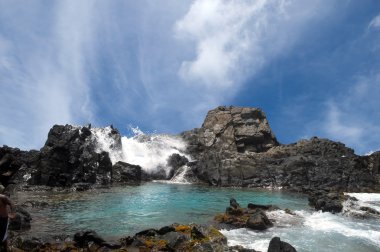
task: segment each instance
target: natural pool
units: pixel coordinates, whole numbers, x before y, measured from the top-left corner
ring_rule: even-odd
[[[289,242],[300,251],[380,251],[380,220],[360,220],[340,215],[312,212],[307,204],[307,198],[301,195],[288,193],[277,190],[249,189],[235,188],[218,188],[201,186],[159,183],[147,183],[140,186],[115,187],[108,189],[99,189],[91,191],[66,193],[58,192],[20,192],[15,196],[18,202],[33,201],[43,201],[48,203],[48,207],[40,208],[28,208],[33,217],[32,228],[29,233],[36,236],[67,234],[71,235],[78,231],[92,229],[104,237],[113,238],[127,236],[147,228],[158,228],[175,222],[180,223],[195,223],[204,224],[210,222],[215,214],[223,212],[229,203],[229,198],[234,197],[244,207],[250,202],[260,204],[274,204],[280,207],[295,210],[298,216],[288,220],[288,216],[282,211],[273,212],[271,217],[279,219],[275,227],[263,232],[256,232],[243,229],[227,231],[222,231],[227,237],[232,245],[239,244],[259,250],[265,251],[272,236],[278,236],[282,239]]]

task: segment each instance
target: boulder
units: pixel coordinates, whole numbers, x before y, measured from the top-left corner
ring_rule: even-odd
[[[177,153],[173,153],[175,154],[170,155],[167,161],[167,165],[170,167],[171,167],[168,177],[168,179],[172,178],[174,174],[178,171],[178,169],[187,164],[189,161],[186,157]]]
[[[296,249],[288,243],[283,241],[281,241],[279,237],[273,237],[271,240],[267,251],[270,252],[296,252]]]
[[[273,223],[271,222],[263,211],[260,210],[250,216],[246,223],[246,227],[255,230],[264,230],[268,228],[273,226]]]
[[[111,176],[112,182],[117,183],[140,183],[142,179],[142,170],[140,166],[136,165],[134,165],[119,161],[120,162],[118,162],[112,166],[112,171]]]
[[[119,244],[108,243],[94,231],[90,230],[90,231],[79,232],[74,235],[74,239],[73,239],[76,244],[76,246],[81,248],[88,247],[89,243],[93,243],[101,247],[106,247],[110,249],[117,249],[121,248],[121,245]]]

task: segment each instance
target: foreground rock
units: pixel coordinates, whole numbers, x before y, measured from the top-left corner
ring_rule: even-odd
[[[297,252],[295,248],[288,243],[283,241],[281,241],[279,237],[275,237],[271,239],[268,249],[268,252]]]

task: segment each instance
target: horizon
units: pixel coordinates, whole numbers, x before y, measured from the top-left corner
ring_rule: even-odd
[[[0,144],[23,149],[38,149],[43,146],[50,128],[55,124],[83,125],[90,123],[98,127],[113,125],[124,135],[128,135],[128,127],[139,127],[143,132],[175,134],[201,126],[208,111],[222,105],[261,108],[265,113],[271,128],[280,143],[287,144],[315,136],[341,142],[361,155],[380,149],[380,52],[380,2],[375,0],[354,1],[342,0],[305,2],[300,0],[187,0],[183,1],[167,0],[157,3],[149,0],[101,2],[89,1],[69,1],[49,3],[42,1],[29,2],[0,0],[0,123]]]

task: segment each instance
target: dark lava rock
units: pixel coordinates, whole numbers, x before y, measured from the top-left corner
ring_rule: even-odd
[[[119,183],[140,183],[142,179],[142,170],[140,166],[127,163],[119,161],[114,166],[113,164],[111,176],[112,178],[112,182]]]
[[[172,178],[173,176],[179,168],[187,164],[189,161],[186,157],[177,153],[173,153],[175,154],[170,155],[167,161],[167,165],[171,167],[171,169],[168,176],[168,179]]]
[[[256,250],[252,249],[248,249],[243,247],[239,245],[235,245],[237,246],[230,246],[228,251],[231,252],[257,252]]]
[[[264,230],[268,228],[273,226],[273,224],[268,218],[264,212],[260,210],[250,216],[246,223],[246,227],[255,230]]]
[[[89,246],[87,245],[92,242],[99,246],[104,247],[106,247],[112,249],[117,249],[121,248],[121,245],[119,244],[115,244],[109,243],[107,242],[94,231],[87,231],[83,232],[79,232],[74,235],[74,242],[77,244],[75,245],[81,248]]]
[[[361,156],[355,155],[354,151],[341,143],[315,137],[292,144],[280,145],[269,126],[266,116],[260,109],[236,107],[219,107],[213,110],[209,111],[201,128],[182,133],[182,137],[188,142],[187,152],[197,161],[194,165],[194,171],[199,179],[211,185],[222,186],[257,187],[280,187],[299,192],[310,193],[314,191],[323,190],[327,193],[332,192],[380,192],[380,151],[368,156]],[[320,206],[327,211],[339,211],[339,205],[337,201],[327,201]]]
[[[343,208],[343,204],[342,204],[347,198],[342,194],[344,193],[327,193],[329,192],[322,190],[318,190],[320,191],[313,191],[309,193],[309,198],[308,196],[309,204],[313,206],[314,206],[316,210],[322,210],[322,212],[328,212],[337,213],[341,212]]]
[[[18,231],[27,230],[31,228],[31,222],[32,218],[30,214],[23,208],[19,206],[16,206],[15,209],[16,216],[12,219],[10,219],[9,228],[10,230],[14,231]]]
[[[252,209],[246,208],[248,209],[241,208],[239,204],[233,199],[231,199],[230,204],[237,207],[235,208],[231,206],[227,207],[226,212],[222,214],[215,216],[214,220],[220,228],[234,229],[237,228],[249,228],[255,230],[264,230],[268,228],[273,226],[273,223],[269,220],[264,211],[258,208]]]
[[[273,237],[270,242],[268,249],[268,252],[296,252],[296,249],[288,243],[283,241],[281,241],[279,237]]]

